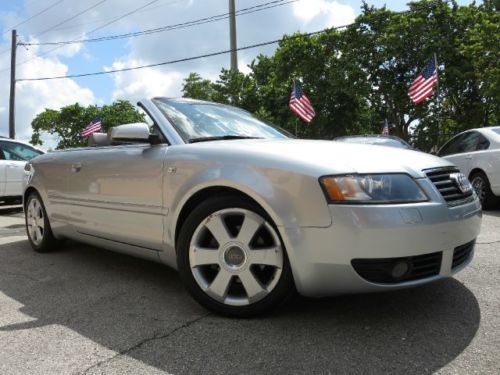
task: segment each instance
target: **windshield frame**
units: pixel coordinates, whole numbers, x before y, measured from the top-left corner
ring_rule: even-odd
[[[167,134],[168,139],[171,144],[181,143],[185,144],[196,143],[192,141],[198,139],[198,137],[191,137],[184,131],[180,130],[179,125],[163,110],[162,105],[166,105],[175,108],[176,105],[183,104],[197,106],[211,106],[235,111],[235,113],[240,112],[254,119],[258,122],[274,130],[276,133],[281,135],[281,137],[253,137],[251,138],[280,139],[295,138],[288,131],[268,122],[258,118],[251,113],[241,108],[219,103],[192,99],[182,98],[175,99],[162,97],[154,97],[149,102],[155,106],[155,118],[161,128],[167,127],[174,131],[176,140],[181,140],[181,142],[172,142]],[[140,103],[148,105],[148,103],[144,100]],[[225,134],[228,135],[244,135],[236,133],[232,134]],[[189,118],[184,112],[183,115]],[[172,131],[168,132],[165,133],[172,133]],[[160,115],[161,119],[158,118]]]

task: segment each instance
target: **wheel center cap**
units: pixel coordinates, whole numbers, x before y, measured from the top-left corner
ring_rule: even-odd
[[[245,255],[244,251],[239,247],[235,246],[231,246],[225,251],[224,255],[224,259],[227,265],[231,266],[232,267],[238,267],[242,265],[245,261],[246,256]]]

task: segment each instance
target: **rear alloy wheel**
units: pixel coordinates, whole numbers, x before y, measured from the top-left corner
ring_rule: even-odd
[[[251,202],[232,197],[225,199],[218,198],[206,201],[191,213],[183,226],[179,238],[178,257],[179,269],[185,285],[196,300],[207,308],[226,315],[237,316],[250,316],[258,314],[273,307],[287,299],[294,291],[290,268],[285,250],[277,231],[265,213],[256,205]]]
[[[48,252],[54,250],[59,245],[59,241],[54,238],[46,212],[39,194],[33,192],[28,197],[25,208],[25,219],[27,232],[29,241],[33,249],[38,252]]]
[[[474,172],[470,177],[470,181],[482,205],[483,209],[488,209],[494,207],[498,202],[498,197],[495,196],[491,190],[489,181],[486,175],[482,172]]]

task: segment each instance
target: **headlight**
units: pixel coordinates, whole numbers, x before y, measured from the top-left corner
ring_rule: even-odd
[[[319,179],[322,188],[329,203],[342,204],[365,203],[371,204],[382,203],[406,203],[428,201],[427,197],[411,176],[404,174],[371,174],[359,175],[332,176],[324,176]]]

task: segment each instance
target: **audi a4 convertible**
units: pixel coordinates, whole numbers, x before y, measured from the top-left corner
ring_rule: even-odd
[[[302,295],[316,297],[349,293],[384,291],[416,286],[448,277],[461,270],[471,261],[481,222],[481,205],[467,178],[451,163],[443,159],[416,151],[340,142],[292,139],[284,130],[261,121],[245,111],[226,105],[187,99],[152,98],[138,102],[151,121],[114,127],[105,134],[93,134],[87,147],[51,152],[33,159],[25,168],[24,200],[28,238],[34,250],[40,252],[51,251],[66,238],[163,263],[178,270],[183,283],[195,300],[208,309],[230,316],[251,316],[265,312],[285,302],[297,291]]]

